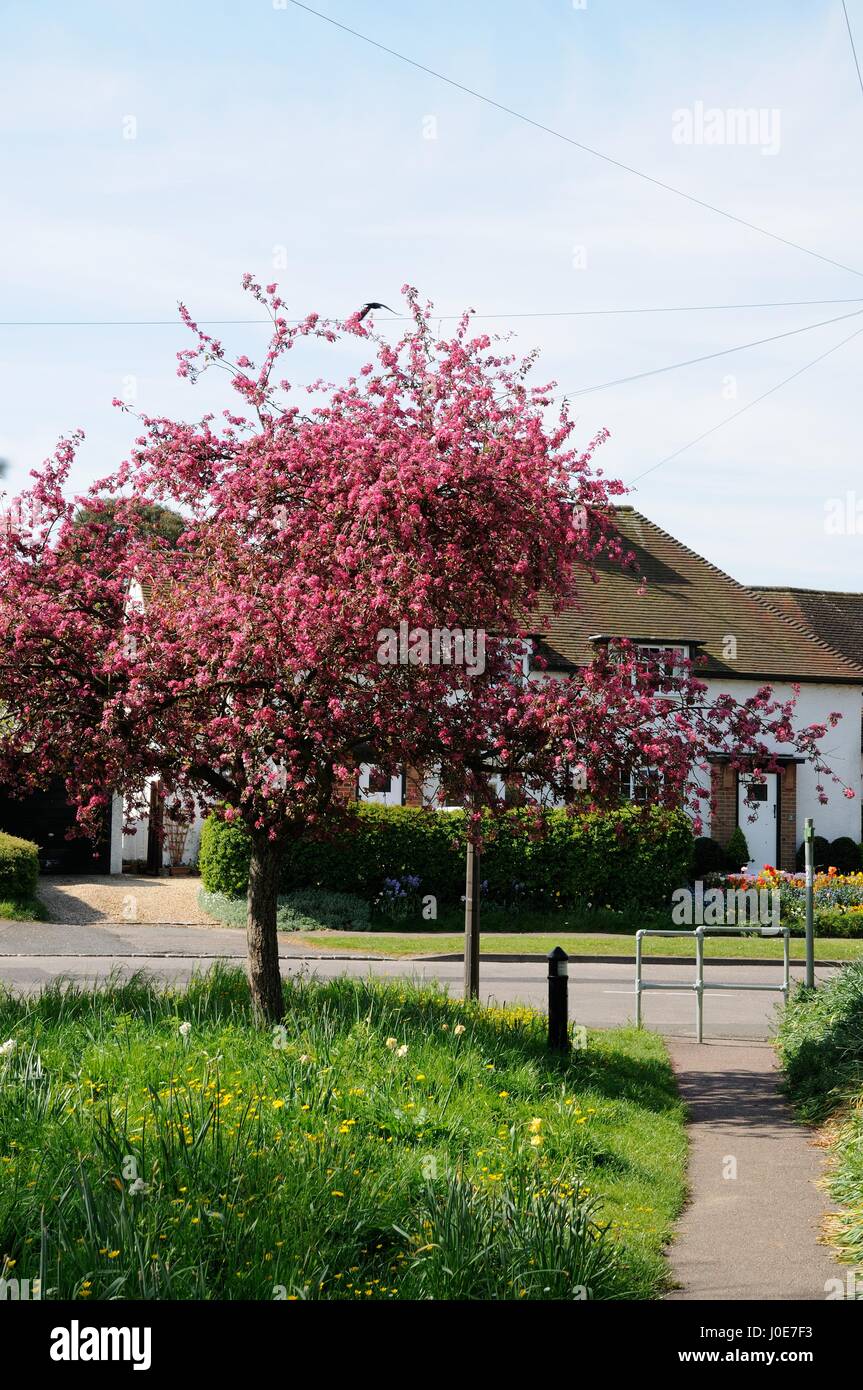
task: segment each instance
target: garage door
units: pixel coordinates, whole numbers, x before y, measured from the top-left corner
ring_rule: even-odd
[[[0,830],[34,841],[39,845],[42,872],[86,874],[109,873],[109,822],[106,814],[105,833],[97,846],[88,839],[66,839],[67,831],[75,825],[75,809],[68,803],[62,782],[56,782],[44,791],[32,794],[22,800],[11,797],[4,789],[0,789]]]

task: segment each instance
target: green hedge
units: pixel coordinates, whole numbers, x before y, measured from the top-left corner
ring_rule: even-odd
[[[38,846],[33,842],[0,832],[0,899],[27,902],[35,895],[39,871]]]
[[[694,843],[686,814],[653,807],[646,813],[628,805],[615,810],[572,817],[560,809],[544,813],[542,834],[531,833],[531,820],[524,811],[510,811],[492,823],[480,863],[485,895],[490,902],[606,906],[659,906],[689,875]],[[420,894],[434,894],[442,904],[459,902],[464,890],[465,817],[461,811],[427,811],[416,808],[363,805],[352,822],[328,839],[301,839],[287,848],[280,886],[284,894],[307,886],[355,894],[371,902],[382,892],[386,880],[412,875],[420,878]],[[244,828],[211,816],[202,831],[200,866],[204,890],[235,897],[246,892],[250,845]]]

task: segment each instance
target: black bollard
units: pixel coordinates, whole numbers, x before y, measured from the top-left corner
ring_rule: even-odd
[[[568,1052],[570,1048],[568,1024],[568,955],[558,945],[548,955],[548,1045],[550,1050],[563,1053]]]

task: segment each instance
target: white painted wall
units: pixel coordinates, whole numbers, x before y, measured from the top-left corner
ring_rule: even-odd
[[[112,836],[112,873],[122,871],[113,869],[114,844],[122,841],[122,847],[120,855],[121,862],[145,860],[147,856],[149,817],[145,814],[135,820],[133,832],[120,835],[117,831]],[[195,862],[199,851],[201,830],[208,811],[199,809],[189,827],[181,862],[186,865]],[[166,844],[163,844],[162,866],[168,867],[170,860]],[[149,797],[149,781],[145,789],[147,802]],[[119,829],[122,830],[122,810]]]
[[[114,793],[112,798],[110,828],[110,862],[109,871],[111,875],[121,875],[123,860],[123,797]]]
[[[797,771],[797,842],[802,841],[805,817],[814,817],[816,833],[830,840],[843,836],[859,841],[861,837],[861,800],[863,796],[863,759],[861,755],[861,712],[863,708],[863,686],[814,684],[801,686],[795,721],[796,728],[823,722],[832,710],[843,716],[835,730],[829,730],[823,742],[825,760],[832,769],[855,793],[854,799],[845,798],[841,786],[825,781],[828,805],[820,805],[817,798],[815,773],[811,764],[799,764]],[[402,803],[402,776],[393,777],[389,793],[368,793],[369,768],[365,764],[360,770],[360,799],[372,803],[398,805]],[[706,678],[709,698],[727,692],[740,701],[754,694],[763,682],[723,679]],[[145,859],[147,850],[148,819],[145,815],[138,821],[134,834],[122,836],[122,860]],[[191,864],[197,857],[205,813],[197,815],[189,831],[183,862]],[[436,806],[439,781],[431,775],[423,784],[424,805]],[[111,873],[121,872],[114,847],[120,842],[119,829],[112,830]],[[794,695],[789,683],[774,685],[775,698],[785,701]],[[118,797],[114,799],[111,822],[116,827]],[[708,810],[704,805],[705,833],[709,833]],[[776,744],[777,753],[790,752],[789,746]],[[549,679],[544,673],[535,673],[535,679]]]
[[[799,764],[797,770],[797,844],[803,839],[804,822],[809,815],[814,819],[816,833],[830,840],[843,836],[861,841],[861,794],[863,790],[863,761],[861,757],[861,712],[863,708],[863,687],[832,684],[805,684],[800,687],[793,724],[797,730],[815,723],[825,723],[829,712],[838,712],[843,716],[836,728],[828,731],[821,745],[826,763],[855,793],[854,799],[846,798],[842,788],[829,779],[823,780],[828,803],[820,806],[816,789],[818,778],[811,763]],[[710,678],[705,677],[709,697],[728,692],[740,701],[755,694],[762,682]],[[775,698],[782,701],[792,698],[793,692],[790,683],[776,683],[773,688]],[[790,752],[789,745],[774,744],[777,753]]]
[[[366,803],[386,805],[401,805],[403,798],[403,774],[396,774],[391,778],[389,792],[369,792],[369,783],[371,772],[371,765],[361,763],[358,778],[359,800]]]

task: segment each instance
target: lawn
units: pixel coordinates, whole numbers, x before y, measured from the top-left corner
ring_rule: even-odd
[[[312,951],[329,949],[358,951],[395,957],[405,957],[463,953],[465,937],[456,934],[379,932],[345,933],[319,931],[307,936],[294,937],[291,944],[306,944]],[[570,955],[635,956],[635,935],[592,936],[585,933],[500,933],[486,932],[481,935],[481,952],[485,954],[545,954],[558,944]],[[720,957],[782,959],[782,940],[774,938],[758,939],[729,936],[721,938],[705,938],[705,958]],[[815,938],[816,961],[846,961],[863,957],[863,939],[835,938]],[[644,956],[679,956],[694,960],[694,941],[686,938],[648,938],[643,941]],[[805,941],[792,937],[790,944],[791,960],[805,960]]]
[[[776,1044],[784,1070],[788,1091],[802,1121],[823,1126],[823,1139],[834,1157],[829,1180],[830,1193],[843,1210],[830,1220],[830,1237],[841,1259],[863,1269],[863,961],[849,965],[825,985],[811,992],[798,988],[783,1015]]]
[[[365,981],[290,981],[285,1026],[270,1033],[252,1027],[243,972],[218,969],[183,992],[160,991],[141,979],[95,992],[53,987],[36,999],[0,998],[0,1083],[5,1100],[0,1111],[0,1272],[19,1279],[41,1277],[43,1298],[534,1299],[656,1297],[666,1285],[663,1248],[684,1197],[685,1139],[683,1113],[663,1043],[655,1034],[627,1029],[596,1032],[564,1062],[547,1054],[544,1018],[527,1008],[489,1009],[455,1001],[433,988]]]

